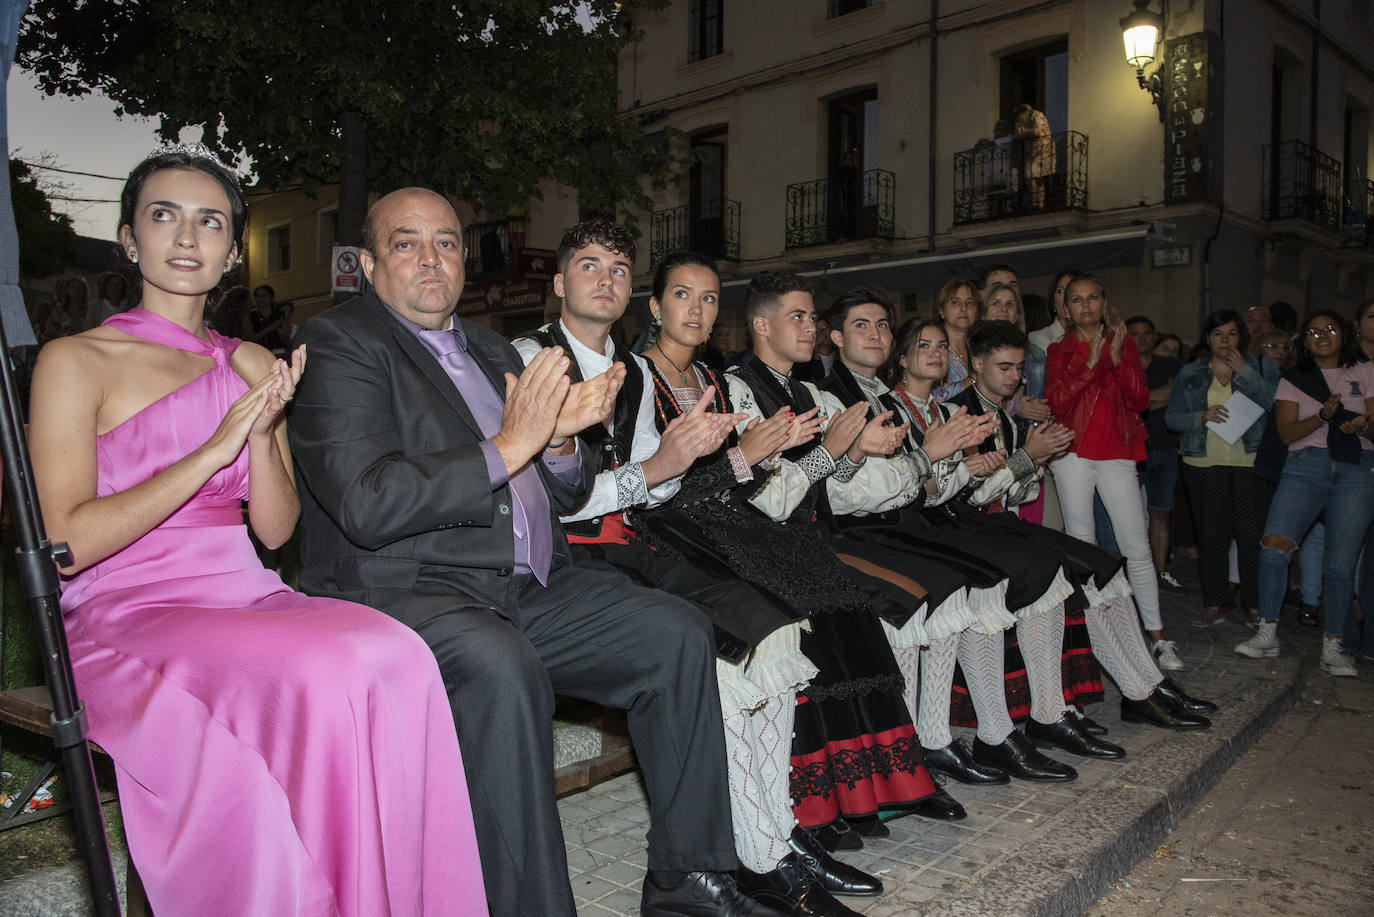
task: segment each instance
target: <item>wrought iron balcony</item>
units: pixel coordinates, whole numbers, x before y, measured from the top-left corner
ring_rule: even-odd
[[[464,231],[464,245],[466,253],[465,270],[468,279],[484,276],[496,276],[514,272],[517,267],[517,252],[524,247],[527,229],[527,221],[521,217],[470,225]]]
[[[1343,247],[1362,247],[1374,239],[1369,232],[1369,225],[1374,219],[1374,181],[1357,178],[1346,181],[1341,230],[1341,243]]]
[[[960,225],[1012,218],[1042,213],[1086,209],[1088,137],[1080,132],[1067,131],[1044,137],[1014,139],[1003,143],[989,142],[954,154],[954,225]]]
[[[1274,145],[1265,145],[1263,152],[1263,211],[1266,220],[1299,219],[1333,232],[1340,232],[1343,221],[1341,170],[1337,161],[1303,142],[1294,140]]]
[[[832,179],[826,178],[788,185],[786,189],[786,248],[793,248],[871,238],[892,239],[894,234],[895,176],[888,170],[874,169]]]
[[[716,259],[739,260],[740,206],[738,201],[718,199],[656,211],[652,214],[650,253],[652,270],[669,253],[683,249],[689,249]]]

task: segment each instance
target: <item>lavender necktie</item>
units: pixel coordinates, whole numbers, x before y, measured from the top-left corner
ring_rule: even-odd
[[[483,372],[466,353],[466,340],[458,329],[450,331],[420,330],[421,338],[438,357],[440,364],[463,398],[484,436],[489,439],[501,429],[503,401]],[[520,548],[524,547],[529,568],[542,585],[546,585],[552,550],[552,537],[549,523],[550,505],[535,463],[541,460],[537,457],[509,479],[512,502],[512,525],[515,536],[516,562],[522,561]]]

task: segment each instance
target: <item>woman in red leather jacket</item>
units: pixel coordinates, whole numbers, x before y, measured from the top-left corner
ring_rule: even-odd
[[[1158,585],[1147,536],[1147,523],[1139,490],[1136,463],[1145,460],[1146,431],[1140,415],[1148,406],[1149,394],[1136,346],[1114,309],[1108,317],[1107,298],[1102,282],[1092,275],[1081,275],[1070,284],[1065,294],[1074,330],[1048,348],[1045,396],[1058,421],[1072,428],[1076,437],[1069,451],[1051,465],[1060,497],[1067,534],[1095,544],[1093,494],[1099,494],[1112,522],[1119,548],[1125,557],[1128,578],[1157,661],[1166,669],[1182,669],[1173,642],[1164,639],[1159,611]]]

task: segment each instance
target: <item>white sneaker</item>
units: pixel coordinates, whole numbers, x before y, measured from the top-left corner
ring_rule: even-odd
[[[1279,645],[1276,635],[1278,622],[1262,620],[1258,622],[1256,635],[1248,640],[1235,646],[1234,653],[1251,658],[1258,658],[1274,657],[1279,655]]]
[[[1340,639],[1336,637],[1324,637],[1320,663],[1322,669],[1329,675],[1335,677],[1357,677],[1357,671],[1350,658],[1340,652]]]
[[[1158,666],[1161,670],[1170,671],[1181,671],[1185,669],[1185,665],[1175,652],[1177,648],[1174,641],[1162,639],[1153,644],[1152,652]]]
[[[1167,571],[1163,571],[1159,575],[1160,580],[1169,587],[1174,590],[1183,591],[1184,587],[1179,580]]]

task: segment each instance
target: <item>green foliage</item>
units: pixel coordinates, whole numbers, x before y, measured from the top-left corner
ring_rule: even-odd
[[[361,0],[240,0],[234,3],[174,0],[36,0],[22,27],[17,58],[47,92],[80,95],[99,88],[130,113],[159,117],[161,134],[174,139],[183,126],[200,125],[207,144],[224,155],[248,154],[260,184],[271,188],[302,181],[308,189],[340,179],[342,113],[361,112],[367,133],[369,189],[382,192],[415,183],[486,205],[495,213],[525,203],[545,177],[579,189],[586,208],[645,208],[641,166],[647,164],[651,181],[667,175],[668,159],[647,150],[639,123],[618,113],[615,64],[618,51],[630,38],[630,11],[664,6],[667,0],[586,0],[592,23],[575,21],[576,4],[554,0],[415,0],[404,5]]]
[[[9,162],[10,189],[20,248],[20,277],[27,279],[45,277],[63,271],[70,263],[75,252],[75,232],[68,216],[54,212],[47,196],[29,167],[13,157]]]

